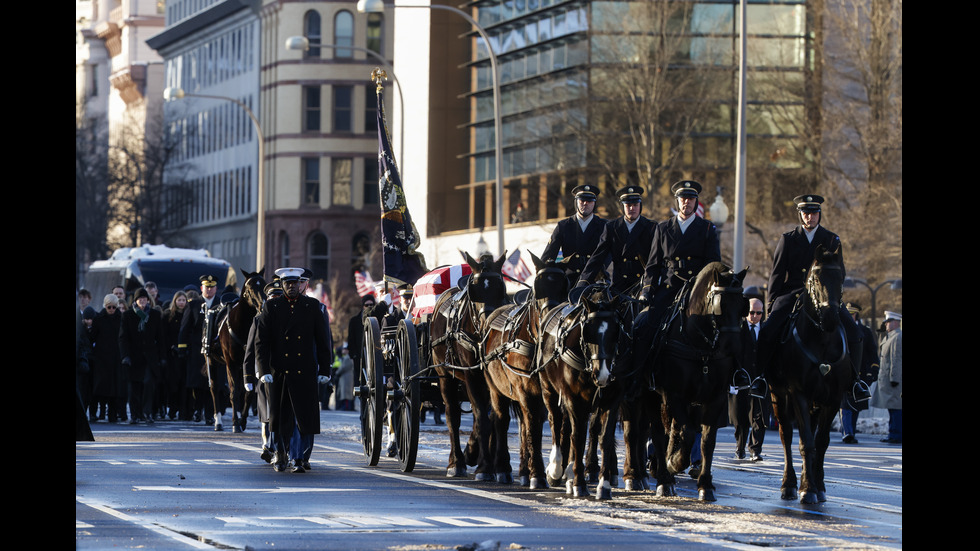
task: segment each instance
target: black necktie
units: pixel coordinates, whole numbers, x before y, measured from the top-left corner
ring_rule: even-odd
[[[750,326],[751,332],[753,336],[754,340],[757,340],[757,335],[756,324],[751,324]]]

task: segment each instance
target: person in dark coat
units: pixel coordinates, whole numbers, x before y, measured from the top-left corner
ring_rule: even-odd
[[[360,370],[361,351],[363,340],[363,325],[365,316],[371,315],[377,304],[374,293],[370,293],[361,297],[362,303],[362,309],[350,318],[348,325],[347,340],[350,356],[354,363],[355,369],[358,373]]]
[[[778,337],[786,323],[799,296],[803,293],[807,276],[819,244],[829,251],[840,250],[842,277],[847,277],[843,259],[843,250],[839,236],[822,226],[822,205],[826,199],[818,195],[798,195],[794,200],[797,207],[800,223],[794,230],[783,234],[777,244],[773,259],[773,264],[768,285],[769,293],[769,315],[760,332],[759,349],[759,362],[764,374],[768,370]],[[852,317],[842,306],[839,310],[841,324],[847,336],[848,346],[855,375],[855,384],[851,390],[855,402],[868,401],[871,396],[869,387],[860,380],[858,369],[862,361],[863,351],[862,338]],[[756,393],[763,380],[753,382],[752,392]]]
[[[646,306],[637,317],[635,325],[636,342],[653,344],[658,330],[671,305],[686,283],[696,278],[702,269],[710,263],[721,260],[719,237],[715,225],[696,214],[699,197],[702,187],[699,182],[692,180],[683,180],[672,184],[671,189],[676,201],[677,215],[656,224],[638,298]],[[645,364],[650,350],[645,348],[643,353],[634,354],[634,361],[638,369]]]
[[[733,385],[729,398],[729,420],[733,426],[736,443],[736,459],[745,459],[747,446],[749,453],[749,459],[753,461],[761,461],[766,428],[768,397],[764,399],[750,395],[747,386],[738,387]],[[749,314],[740,327],[743,354],[740,365],[747,373],[746,379],[756,374],[758,332],[763,321],[764,304],[760,297],[749,297]]]
[[[642,195],[644,191],[641,186],[629,185],[616,191],[624,212],[623,216],[607,222],[596,247],[582,272],[577,285],[582,286],[596,281],[602,273],[608,279],[605,268],[612,263],[611,287],[614,292],[622,293],[632,288],[641,280],[653,237],[654,222],[642,215]]]
[[[584,184],[575,187],[572,191],[575,200],[576,214],[558,222],[540,258],[545,262],[557,260],[560,251],[563,258],[570,259],[564,264],[569,283],[569,289],[575,287],[583,270],[597,246],[607,221],[594,213],[599,187],[591,184]]]
[[[847,303],[846,308],[849,314],[853,316],[856,324],[863,335],[863,344],[864,348],[860,370],[860,379],[869,385],[878,379],[879,363],[877,338],[872,329],[860,321],[861,306],[856,303]],[[854,403],[851,393],[845,393],[841,405],[841,422],[842,442],[848,444],[857,444],[858,440],[855,435],[857,431],[857,422],[860,412],[869,408],[869,401]]]
[[[243,379],[245,383],[246,390],[255,392],[262,444],[261,459],[268,463],[272,462],[275,456],[275,446],[273,432],[270,426],[270,416],[269,385],[259,383],[259,376],[256,368],[255,341],[257,329],[260,323],[259,318],[263,313],[259,312],[254,318],[248,334],[243,361]],[[277,278],[265,285],[264,291],[267,301],[283,295],[281,281]]]
[[[79,374],[90,374],[89,356],[91,349],[88,333],[88,329],[83,319],[82,312],[76,309],[76,441],[93,441],[94,439],[89,421],[86,417],[86,409],[79,386]]]
[[[130,424],[134,424],[138,422],[153,423],[152,400],[156,384],[161,378],[166,355],[162,317],[161,311],[151,305],[149,295],[145,289],[140,288],[135,292],[132,306],[123,316],[119,337],[119,347],[123,365],[128,372],[129,386]]]
[[[120,406],[125,407],[126,390],[128,378],[123,374],[119,344],[119,339],[122,315],[118,308],[119,300],[115,294],[107,294],[103,300],[103,309],[96,315],[89,333],[92,344],[91,364],[93,379],[93,400],[99,403],[99,419],[105,418],[109,423],[116,423],[121,417]]]
[[[214,413],[214,405],[211,397],[206,363],[202,348],[204,333],[204,322],[207,315],[220,307],[220,302],[217,298],[217,281],[211,275],[200,276],[200,293],[188,294],[189,300],[182,320],[178,340],[178,351],[186,360],[186,368],[187,376],[185,386],[187,390],[189,404],[187,408],[188,413],[193,411],[193,422],[200,422],[205,418],[212,420]]]
[[[276,456],[273,466],[276,471],[284,471],[289,460],[293,463],[292,472],[303,472],[304,449],[289,449],[288,445],[297,424],[301,435],[314,435],[320,432],[317,385],[320,380],[327,380],[333,353],[330,346],[327,322],[318,300],[300,293],[300,278],[303,273],[303,268],[281,268],[275,272],[280,277],[285,295],[265,302],[256,330],[255,341],[256,363],[260,381],[269,386],[270,422],[274,435]]]
[[[182,290],[176,292],[168,303],[167,308],[163,310],[163,318],[165,329],[165,347],[167,351],[167,363],[162,384],[164,406],[167,410],[167,417],[171,420],[176,419],[178,415],[183,415],[183,410],[186,404],[186,357],[182,358],[178,351],[180,329],[188,302],[187,294]]]

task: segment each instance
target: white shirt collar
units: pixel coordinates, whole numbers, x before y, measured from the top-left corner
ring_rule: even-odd
[[[815,226],[813,230],[807,230],[805,227],[801,226],[801,229],[802,227],[805,235],[806,235],[808,242],[812,242],[813,236],[814,238],[815,233],[820,226],[819,225]]]
[[[682,233],[685,233],[687,228],[689,227],[696,217],[696,214],[693,214],[685,220],[682,220],[678,214],[677,218],[677,222],[680,228]]]
[[[589,216],[584,218],[578,213],[576,213],[576,217],[580,227],[584,232],[585,230],[593,218],[594,213],[589,215]]]

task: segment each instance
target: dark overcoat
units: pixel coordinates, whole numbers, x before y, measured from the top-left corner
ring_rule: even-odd
[[[93,378],[93,395],[100,398],[125,397],[127,380],[122,371],[119,343],[119,337],[122,314],[118,309],[110,315],[107,310],[103,310],[95,316],[89,335],[93,346],[89,362],[92,370]]]
[[[129,358],[130,364],[127,370],[129,380],[143,382],[149,379],[160,380],[162,374],[161,363],[166,357],[164,342],[164,329],[160,310],[150,307],[147,311],[148,317],[142,330],[139,329],[139,318],[136,313],[136,308],[135,304],[123,314],[119,337],[119,348],[120,356],[124,359]]]
[[[812,241],[808,241],[802,226],[798,226],[793,230],[783,234],[780,238],[775,249],[773,266],[768,285],[770,306],[770,313],[792,306],[803,291],[808,271],[814,259],[817,246],[822,245],[830,251],[835,250],[840,244],[839,236],[821,226],[817,227]],[[841,248],[841,264],[843,268],[843,252]]]
[[[204,299],[199,298],[190,300],[185,308],[178,335],[178,345],[179,349],[186,352],[186,374],[185,387],[195,389],[204,389],[209,388],[209,384],[204,357],[201,350],[204,322],[204,315],[201,308],[207,303]],[[216,298],[213,303],[219,303]]]
[[[584,232],[578,221],[577,214],[558,222],[541,256],[541,260],[546,261],[556,260],[560,250],[563,258],[570,259],[564,264],[570,287],[575,285],[599,242],[607,221],[594,214]]]
[[[655,222],[641,215],[630,232],[623,217],[607,222],[596,247],[581,274],[580,281],[594,283],[610,263],[612,264],[612,288],[614,292],[620,293],[630,288],[642,278],[653,238]]]
[[[256,366],[260,377],[271,373],[273,381],[269,389],[270,422],[274,427],[278,425],[284,403],[292,403],[292,411],[301,434],[316,434],[320,433],[317,375],[329,375],[333,357],[326,318],[319,301],[301,294],[295,301],[283,296],[272,299],[265,303],[256,328],[255,339]]]
[[[714,224],[698,216],[691,222],[686,231],[682,232],[676,215],[656,225],[645,268],[640,295],[645,297],[654,303],[654,310],[658,312],[664,311],[687,280],[695,278],[706,265],[712,262],[721,261],[720,243],[717,231]]]

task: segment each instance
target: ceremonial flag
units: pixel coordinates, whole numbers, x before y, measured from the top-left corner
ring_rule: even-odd
[[[440,294],[454,286],[462,276],[473,273],[471,267],[467,264],[459,264],[461,265],[444,266],[433,270],[423,275],[414,285],[414,304],[411,314],[416,318],[426,314],[431,314],[434,310],[435,303]]]
[[[374,284],[369,273],[367,272],[355,271],[355,284],[358,295],[362,297],[374,293]]]
[[[704,219],[706,210],[704,204],[700,200],[697,204],[695,214],[700,217]],[[675,217],[678,213],[675,207],[671,207],[671,214]]]
[[[521,258],[521,254],[519,249],[517,249],[505,261],[501,269],[504,274],[518,281],[523,282],[532,276],[532,273]]]
[[[404,191],[390,142],[384,110],[383,89],[382,80],[388,76],[379,68],[372,73],[372,79],[376,82],[377,104],[377,121],[379,145],[379,181],[381,205],[382,209],[381,222],[384,265],[384,281],[393,282],[395,286],[414,283],[427,271],[422,254],[417,251],[421,238],[415,227],[408,209]]]

